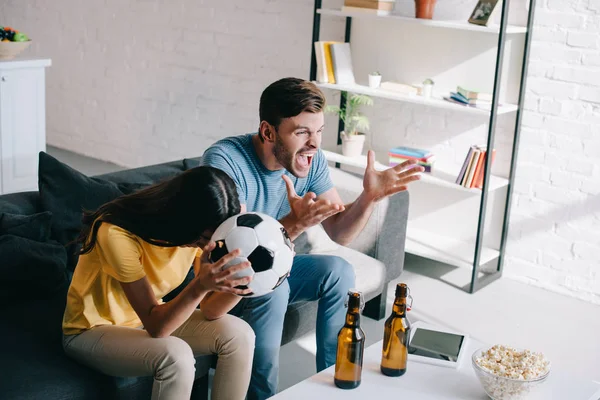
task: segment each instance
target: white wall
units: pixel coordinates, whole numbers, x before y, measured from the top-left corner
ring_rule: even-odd
[[[285,75],[308,78],[313,1],[305,0],[184,1],[180,0],[109,0],[90,2],[59,0],[4,0],[0,5],[0,21],[28,33],[34,41],[26,56],[52,57],[53,65],[48,71],[48,144],[128,166],[138,166],[197,155],[218,138],[255,130],[258,123],[258,98],[265,85]],[[600,74],[600,0],[538,0],[526,103],[515,190],[505,275],[600,304]],[[446,162],[460,164],[469,144],[485,142],[485,119],[457,117],[452,112],[377,100],[368,146],[383,153],[391,142],[429,146]],[[435,18],[466,18],[474,6],[475,0],[438,0]],[[511,118],[501,118],[496,145],[498,152],[497,173],[505,173],[510,146]],[[342,21],[325,17],[321,39],[341,40],[343,36]],[[511,22],[523,22],[526,14],[523,1],[512,0]],[[336,122],[329,116],[326,147],[334,146]],[[411,14],[412,1],[399,0],[399,12]],[[341,0],[324,1],[327,7],[340,6]],[[338,100],[337,93],[326,93],[332,102]],[[416,41],[414,37],[397,37],[392,39]],[[356,23],[354,33],[362,29]]]

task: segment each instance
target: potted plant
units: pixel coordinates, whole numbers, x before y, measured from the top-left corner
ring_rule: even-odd
[[[415,0],[415,4],[416,18],[427,19],[432,19],[436,2],[436,0]]]
[[[373,106],[373,99],[369,96],[361,94],[352,94],[349,96],[343,91],[342,96],[347,99],[346,103],[346,107],[342,109],[336,106],[327,106],[326,112],[334,113],[338,115],[340,119],[344,122],[345,129],[341,132],[342,144],[342,155],[350,157],[357,157],[361,155],[365,139],[364,133],[369,130],[369,119],[359,111],[362,106]]]
[[[430,98],[432,95],[433,90],[434,82],[432,79],[428,78],[423,81],[422,88],[422,95],[426,98]]]
[[[377,71],[370,73],[368,77],[369,87],[372,88],[377,88],[380,86],[382,77],[381,78],[381,74]]]

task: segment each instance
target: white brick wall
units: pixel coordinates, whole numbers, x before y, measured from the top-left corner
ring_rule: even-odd
[[[182,0],[109,0],[90,2],[28,0],[5,0],[0,3],[0,22],[21,29],[35,40],[27,55],[52,58],[53,66],[48,70],[47,111],[49,144],[131,167],[198,155],[215,140],[225,136],[254,130],[258,124],[257,111],[259,94],[268,83],[283,76],[308,77],[313,1],[305,0],[186,1]],[[517,174],[505,275],[600,304],[600,92],[600,0],[538,0]],[[401,131],[406,141],[433,147],[439,155],[459,163],[464,158],[464,147],[481,140],[485,131],[479,119],[458,117],[452,113],[416,106],[380,101],[377,113],[396,116],[392,119],[372,121],[376,131]],[[470,13],[476,0],[438,1],[435,18],[461,18]],[[510,121],[499,119],[498,167],[505,168],[509,155]],[[341,21],[327,19],[321,37],[339,41],[343,34]],[[511,21],[524,22],[525,11],[522,1],[512,1]],[[328,7],[341,4],[340,0],[324,1]],[[380,141],[370,138],[370,147],[377,148]],[[410,12],[409,1],[398,3]],[[335,131],[335,121],[329,117],[328,124]]]

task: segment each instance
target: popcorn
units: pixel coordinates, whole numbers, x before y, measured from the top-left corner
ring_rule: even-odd
[[[545,358],[543,354],[532,352],[528,350],[519,351],[511,347],[502,345],[495,345],[486,351],[482,352],[481,356],[476,358],[476,363],[483,369],[495,375],[507,378],[521,380],[532,380],[544,375],[550,370],[550,363]]]
[[[494,346],[474,356],[473,361],[481,370],[474,368],[487,394],[494,399],[512,400],[523,399],[540,383],[544,381],[550,369],[550,364],[543,354],[526,350],[520,351],[511,347],[502,345],[494,345]],[[491,375],[484,375],[484,371]]]

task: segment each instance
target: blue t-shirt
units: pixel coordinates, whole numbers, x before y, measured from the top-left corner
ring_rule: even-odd
[[[234,136],[220,140],[207,149],[202,158],[202,164],[218,168],[227,173],[236,183],[240,203],[246,205],[247,211],[263,213],[279,219],[289,214],[290,210],[285,183],[281,175],[285,174],[292,179],[297,195],[304,196],[308,191],[313,192],[318,196],[327,191],[333,187],[330,177],[326,158],[322,152],[318,150],[313,160],[307,178],[297,178],[285,169],[270,171],[264,166],[255,151],[252,140],[255,133],[238,136]]]

